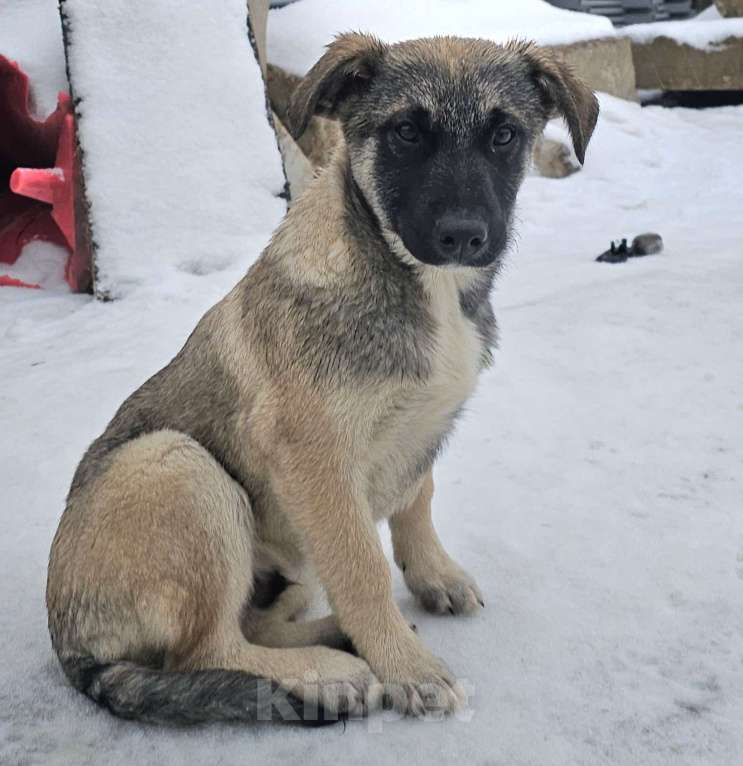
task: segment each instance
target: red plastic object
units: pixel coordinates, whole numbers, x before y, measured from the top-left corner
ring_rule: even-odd
[[[21,287],[35,289],[40,289],[40,285],[34,283],[30,283],[11,277],[7,275],[0,275],[0,286]]]
[[[83,254],[76,250],[75,221],[75,196],[76,174],[74,158],[74,123],[69,95],[59,93],[57,109],[43,122],[35,120],[29,113],[29,79],[14,62],[0,56],[0,262],[10,264],[16,261],[25,245],[36,239],[49,241],[67,248],[70,253],[65,269],[65,277],[73,290],[84,289],[89,273],[89,264]],[[6,277],[0,279],[0,283],[35,287],[39,287]]]

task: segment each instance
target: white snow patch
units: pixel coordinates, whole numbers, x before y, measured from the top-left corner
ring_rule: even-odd
[[[501,42],[516,38],[527,38],[546,45],[566,44],[584,40],[612,37],[616,34],[610,21],[605,17],[567,11],[555,7],[541,0],[521,0],[514,2],[483,0],[380,0],[366,3],[348,2],[344,0],[303,0],[270,12],[268,24],[268,60],[291,72],[302,75],[310,69],[336,34],[353,30],[371,33],[390,43],[413,38],[441,35],[486,38]]]
[[[5,275],[22,281],[29,284],[37,284],[44,289],[69,292],[69,287],[64,279],[64,270],[69,255],[66,249],[55,244],[39,240],[35,240],[27,244],[14,264],[0,264],[0,275]]]
[[[82,100],[77,108],[79,133],[85,152],[87,194],[91,204],[99,291],[121,298],[139,284],[174,294],[198,288],[204,275],[218,271],[243,270],[260,251],[285,210],[285,202],[277,197],[283,190],[284,178],[275,136],[266,116],[264,84],[247,35],[247,10],[244,0],[221,0],[187,13],[179,0],[135,0],[102,4],[97,0],[68,0],[63,7],[70,20],[72,42],[68,55],[75,96]]]
[[[68,90],[61,33],[61,24],[57,0],[0,0],[0,55],[16,61],[28,76],[30,84],[31,112],[36,119],[43,120],[56,109],[58,92]]]
[[[743,38],[743,18],[724,18],[714,5],[693,18],[677,21],[630,25],[625,27],[620,31],[636,43],[649,44],[659,37],[670,38],[678,43],[705,50],[714,50],[730,38]]]

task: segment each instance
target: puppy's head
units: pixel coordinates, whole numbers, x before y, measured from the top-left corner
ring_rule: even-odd
[[[445,37],[410,41],[389,46],[366,34],[340,35],[298,86],[288,113],[292,134],[300,136],[314,113],[340,120],[347,145],[353,177],[386,233],[394,237],[417,261],[437,266],[485,267],[495,263],[507,245],[516,195],[528,165],[533,145],[549,118],[560,113],[568,124],[577,157],[582,162],[598,116],[598,105],[593,93],[562,64],[530,43],[518,42],[502,46],[488,41]]]

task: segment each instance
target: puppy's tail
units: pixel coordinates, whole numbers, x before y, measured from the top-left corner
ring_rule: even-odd
[[[164,671],[124,661],[101,663],[90,657],[75,657],[61,660],[64,671],[74,687],[118,717],[156,724],[187,725],[211,722],[243,722],[268,721],[295,722],[314,727],[337,722],[337,717],[329,718],[324,710],[304,703],[270,680],[239,671],[211,669],[190,672]]]

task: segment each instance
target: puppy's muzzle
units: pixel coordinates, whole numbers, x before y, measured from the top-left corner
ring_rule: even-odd
[[[486,221],[473,217],[462,217],[449,213],[438,219],[435,224],[433,234],[433,246],[442,261],[464,265],[470,265],[476,262],[487,246],[489,238],[489,227]]]

